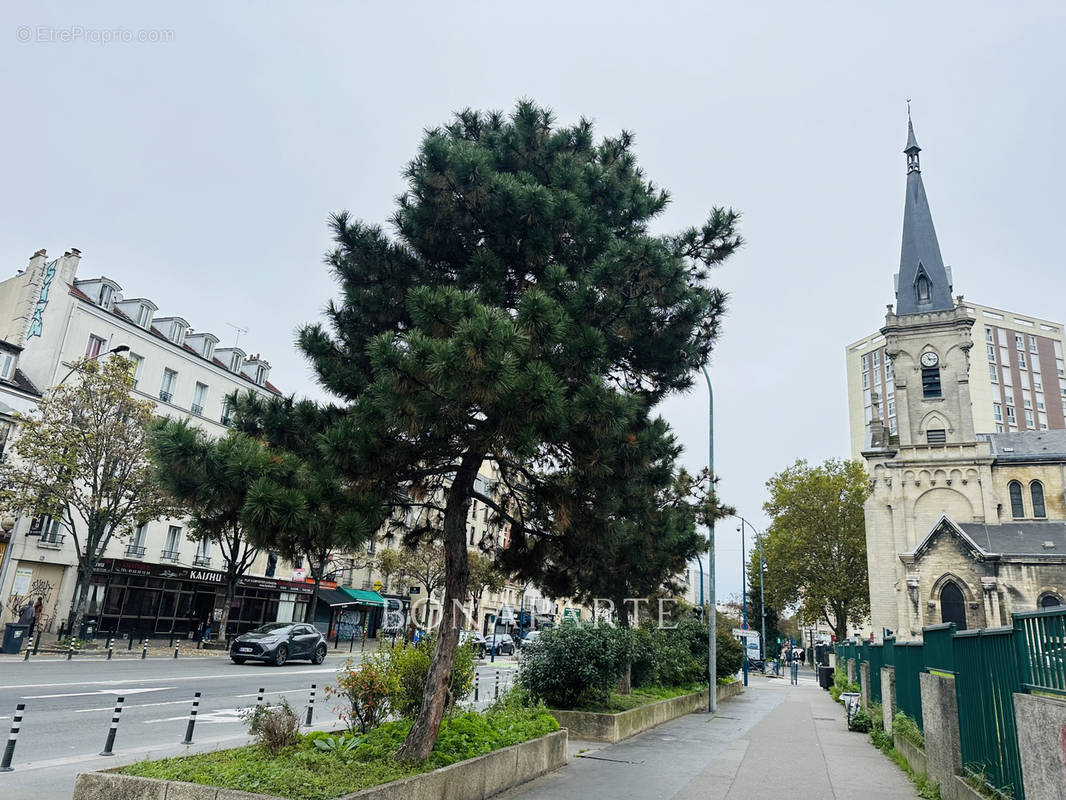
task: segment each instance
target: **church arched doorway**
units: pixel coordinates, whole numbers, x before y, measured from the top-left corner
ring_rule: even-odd
[[[960,589],[954,582],[948,581],[940,591],[941,623],[954,622],[958,631],[967,629],[965,601]]]

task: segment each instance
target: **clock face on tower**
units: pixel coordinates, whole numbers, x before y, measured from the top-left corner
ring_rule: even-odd
[[[920,360],[922,367],[936,367],[939,361],[938,355],[934,352],[929,351],[922,354]]]

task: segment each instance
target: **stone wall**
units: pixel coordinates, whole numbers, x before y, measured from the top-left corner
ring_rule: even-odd
[[[1014,698],[1018,741],[1021,758],[1026,800],[1061,800],[1066,794],[1066,699],[1015,693]]]
[[[870,666],[868,662],[861,662],[860,667],[860,674],[861,678],[860,685],[860,704],[862,709],[868,709],[870,705]]]
[[[881,667],[882,720],[885,731],[891,732],[893,723],[897,710],[895,684],[895,674],[893,666]]]
[[[962,763],[955,683],[953,678],[923,672],[920,676],[923,724],[928,775],[939,784],[943,800],[958,800],[959,796],[955,776],[962,772]]]

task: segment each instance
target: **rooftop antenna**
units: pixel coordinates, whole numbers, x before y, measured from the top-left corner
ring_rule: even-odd
[[[239,326],[232,323],[225,323],[229,326],[235,329],[235,338],[234,347],[237,347],[239,343],[239,339],[241,335],[245,335],[248,333],[248,329],[244,327]]]

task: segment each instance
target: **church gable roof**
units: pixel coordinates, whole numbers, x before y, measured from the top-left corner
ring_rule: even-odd
[[[987,550],[960,525],[953,520],[946,514],[942,514],[917,546],[908,553],[900,554],[910,560],[920,560],[939,538],[946,536],[953,538],[976,557],[983,558],[995,554]]]

